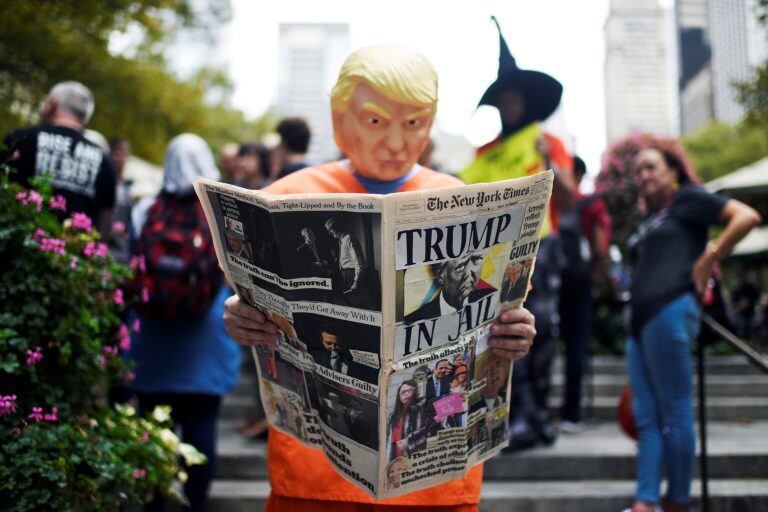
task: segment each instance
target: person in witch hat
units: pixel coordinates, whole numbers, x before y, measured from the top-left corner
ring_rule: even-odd
[[[526,307],[535,313],[537,333],[534,346],[527,357],[517,362],[513,373],[512,396],[510,414],[510,450],[529,448],[539,443],[551,444],[555,441],[557,432],[550,424],[548,405],[551,363],[554,355],[559,322],[558,309],[560,286],[560,269],[564,263],[562,248],[557,234],[558,215],[561,209],[569,209],[574,205],[576,188],[572,173],[572,159],[560,139],[543,131],[539,124],[551,115],[559,105],[563,86],[554,78],[542,72],[519,68],[507,45],[496,18],[492,17],[499,32],[500,49],[498,77],[485,91],[478,105],[490,105],[498,109],[502,127],[499,137],[479,149],[475,161],[458,175],[467,183],[479,183],[526,176],[551,168],[555,173],[553,197],[543,225],[535,272],[532,279],[533,289],[528,297]]]

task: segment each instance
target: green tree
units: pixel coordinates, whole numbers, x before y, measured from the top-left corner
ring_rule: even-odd
[[[762,127],[768,134],[768,58],[763,63],[755,68],[752,78],[748,81],[737,85],[739,93],[739,100],[746,108],[748,112],[747,118],[747,122],[752,125],[758,127]],[[758,0],[755,6],[755,14],[762,25],[768,26],[768,0]]]
[[[765,157],[768,153],[768,130],[763,126],[757,126],[746,122],[735,126],[731,126],[716,122],[712,122],[695,134],[685,137],[681,141],[690,159],[703,181],[707,182],[729,173]]]
[[[210,35],[229,15],[228,0],[207,1],[204,9],[195,9],[204,3],[189,0],[113,0],[106,2],[91,0],[6,0],[0,13],[0,111],[0,132],[5,133],[20,126],[37,122],[39,105],[52,85],[63,80],[78,80],[92,88],[96,101],[96,112],[89,126],[109,137],[124,135],[129,137],[137,154],[152,161],[160,162],[169,139],[182,132],[194,132],[208,140],[215,148],[225,141],[259,137],[270,128],[270,120],[252,121],[230,106],[226,94],[213,101],[206,100],[210,88],[226,89],[229,85],[224,75],[214,71],[201,73],[186,82],[169,73],[163,53],[175,33],[182,28]],[[110,50],[110,42],[120,35],[136,39],[127,52],[118,55]]]

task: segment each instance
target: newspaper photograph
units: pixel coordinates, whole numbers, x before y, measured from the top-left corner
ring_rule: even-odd
[[[340,475],[377,499],[399,496],[462,477],[473,466],[497,454],[508,442],[508,418],[512,363],[489,351],[490,327],[504,310],[521,306],[527,295],[552,187],[551,171],[520,179],[384,196],[364,194],[273,195],[201,179],[195,185],[214,238],[218,257],[232,290],[245,302],[263,312],[279,328],[279,342],[254,346],[253,351],[262,397],[269,425],[324,453]]]

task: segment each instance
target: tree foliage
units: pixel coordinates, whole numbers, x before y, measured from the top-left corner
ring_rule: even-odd
[[[746,166],[768,155],[768,129],[764,126],[757,126],[747,123],[731,126],[716,122],[712,122],[697,133],[682,139],[682,143],[690,159],[703,181],[707,182]]]
[[[739,100],[745,107],[748,112],[747,119],[747,123],[757,127],[761,127],[768,132],[768,97],[768,58],[765,61],[754,69],[753,75],[749,81],[737,84]],[[768,0],[757,0],[755,7],[755,14],[762,25],[768,27]]]
[[[202,38],[229,17],[228,0],[205,2],[206,9],[196,9],[203,3],[192,0],[112,0],[105,2],[90,0],[59,0],[52,2],[37,0],[7,0],[0,11],[0,120],[1,133],[37,121],[39,105],[52,85],[63,80],[76,80],[85,83],[95,93],[96,111],[89,126],[109,137],[124,135],[130,138],[135,153],[154,162],[161,162],[167,142],[181,132],[194,132],[207,139],[214,148],[229,140],[245,140],[262,136],[270,126],[270,119],[251,121],[228,104],[226,95],[219,95],[219,100],[207,101],[213,88],[226,90],[230,85],[222,73],[214,71],[203,72],[186,82],[169,73],[163,53],[172,37],[181,28],[200,31]],[[118,54],[110,51],[110,42],[119,36],[135,40],[128,51]]]

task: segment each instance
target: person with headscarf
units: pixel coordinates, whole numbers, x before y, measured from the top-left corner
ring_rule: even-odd
[[[527,298],[526,307],[535,315],[537,336],[530,355],[516,364],[513,378],[509,433],[511,450],[527,448],[539,443],[552,444],[558,432],[550,425],[549,408],[550,372],[558,335],[560,280],[560,269],[565,263],[557,232],[560,209],[570,209],[574,204],[576,188],[571,174],[573,162],[560,139],[543,131],[539,123],[552,115],[559,105],[563,87],[556,79],[542,72],[519,68],[506,43],[497,20],[493,18],[499,33],[500,46],[498,76],[481,97],[479,105],[489,105],[498,108],[502,129],[498,138],[479,149],[476,159],[470,166],[459,173],[459,177],[468,183],[484,183],[532,175],[550,169],[554,172],[553,195],[542,226],[541,237],[532,284],[534,289]]]
[[[216,431],[222,397],[236,385],[240,363],[240,348],[226,334],[222,318],[225,300],[230,293],[224,285],[220,287],[209,310],[200,317],[170,320],[155,314],[134,312],[141,328],[132,336],[131,345],[126,357],[135,362],[135,377],[132,386],[138,398],[141,413],[151,412],[156,405],[171,405],[171,419],[181,430],[182,441],[193,445],[208,458],[205,464],[187,467],[188,478],[185,489],[192,510],[203,510],[216,459]],[[205,141],[192,133],[176,136],[169,144],[165,158],[163,186],[159,195],[151,200],[152,204],[162,202],[175,208],[195,207],[199,215],[203,215],[192,182],[199,177],[218,180],[220,176],[211,151]],[[134,218],[134,227],[141,233],[151,207],[144,205]],[[146,510],[163,510],[165,501],[157,497]]]

